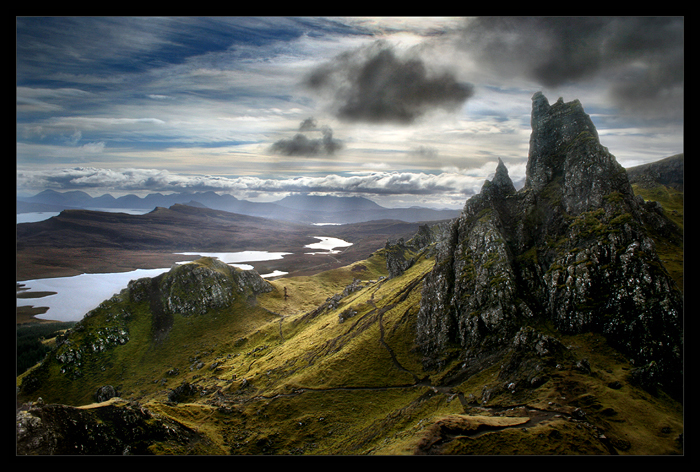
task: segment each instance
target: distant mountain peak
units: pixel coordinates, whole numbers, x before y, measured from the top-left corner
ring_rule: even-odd
[[[341,211],[374,210],[382,209],[384,208],[367,198],[356,196],[348,196],[310,195],[305,193],[303,194],[296,194],[288,196],[274,203],[281,206],[298,210],[330,211],[334,212]]]

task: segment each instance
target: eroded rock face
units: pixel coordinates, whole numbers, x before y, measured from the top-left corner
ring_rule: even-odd
[[[609,341],[628,355],[638,365],[655,363],[665,386],[680,382],[682,341],[682,295],[658,259],[654,244],[645,227],[652,220],[645,215],[648,210],[635,199],[625,172],[599,140],[595,128],[579,102],[564,103],[561,99],[551,106],[540,92],[533,97],[532,132],[525,187],[516,192],[503,164],[499,161],[494,179],[485,182],[480,193],[467,201],[461,216],[454,221],[438,253],[435,268],[425,279],[422,300],[417,323],[417,343],[423,351],[426,367],[439,367],[450,350],[458,348],[465,361],[506,344],[526,324],[534,320],[549,320],[564,333],[579,333],[592,330],[606,334]]]
[[[128,286],[132,299],[138,301],[145,299],[150,300],[152,311],[173,314],[177,313],[186,316],[202,314],[211,309],[220,308],[230,305],[237,296],[247,297],[271,291],[273,287],[256,272],[238,269],[216,259],[204,258],[194,262],[177,266],[170,271],[152,279],[147,278],[130,282]]]
[[[396,277],[402,274],[414,264],[416,256],[424,249],[440,238],[442,228],[440,224],[431,226],[425,225],[419,226],[419,230],[408,242],[401,238],[395,241],[387,241],[385,247],[386,265],[390,278]]]
[[[444,352],[451,343],[456,341],[470,355],[475,355],[489,344],[498,344],[511,335],[517,311],[517,302],[515,298],[516,279],[513,267],[513,255],[504,236],[506,230],[499,209],[501,201],[516,191],[503,164],[500,160],[494,181],[485,183],[481,193],[468,200],[461,216],[454,221],[446,239],[436,257],[436,268],[426,277],[418,320],[418,343],[424,347],[429,365],[436,360],[431,354]]]
[[[138,404],[115,398],[108,404],[87,408],[80,408],[56,404],[31,403],[23,405],[16,413],[17,455],[111,455],[152,454],[151,447],[156,444],[165,442],[176,444],[184,450],[192,440],[199,438],[197,433],[175,421],[153,415],[150,411]]]
[[[227,306],[233,301],[234,291],[230,276],[223,270],[217,270],[200,264],[184,264],[166,275],[161,282],[161,295],[165,311],[172,313],[179,313],[185,315],[197,315],[206,313],[209,309]]]

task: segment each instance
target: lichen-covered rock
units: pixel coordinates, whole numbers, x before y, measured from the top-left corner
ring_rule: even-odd
[[[117,391],[112,385],[105,385],[99,388],[98,388],[95,394],[95,399],[98,403],[106,401],[118,396]]]
[[[248,297],[271,291],[273,287],[255,271],[238,269],[216,259],[206,257],[193,262],[176,266],[168,272],[151,279],[147,278],[132,281],[127,285],[132,301],[150,300],[152,311],[156,313],[179,314],[186,316],[203,314],[210,310],[229,306],[237,296]]]
[[[442,226],[438,224],[431,227],[428,225],[420,225],[418,232],[408,241],[404,241],[403,237],[395,241],[386,241],[385,248],[386,266],[390,278],[396,277],[402,274],[413,265],[418,255],[438,239],[440,239],[440,235],[443,230]]]
[[[569,334],[593,331],[605,334],[611,344],[624,352],[638,365],[654,364],[655,379],[670,389],[678,388],[682,374],[682,294],[660,262],[648,231],[652,222],[665,219],[657,212],[650,216],[648,208],[635,198],[625,171],[599,142],[597,132],[579,102],[550,104],[540,92],[533,97],[532,132],[525,187],[516,192],[500,159],[493,179],[485,182],[480,193],[467,201],[461,216],[453,222],[437,253],[435,268],[424,280],[423,294],[417,322],[417,343],[423,353],[426,367],[438,367],[456,348],[467,365],[470,360],[500,348],[530,321],[550,321],[561,331]]]
[[[234,291],[231,278],[222,267],[213,268],[206,265],[189,263],[182,265],[166,274],[160,284],[161,293],[164,309],[170,313],[178,313],[186,316],[204,314],[210,309],[227,306],[234,300]]]
[[[510,355],[507,360],[502,366],[498,376],[502,388],[511,391],[521,388],[531,388],[543,384],[547,379],[547,372],[566,354],[567,348],[555,338],[539,332],[528,325],[520,329],[511,340]]]
[[[418,334],[417,341],[426,354],[427,365],[440,365],[439,357],[452,343],[457,343],[470,356],[492,345],[499,344],[512,334],[518,311],[518,303],[515,297],[516,280],[513,268],[513,256],[504,235],[505,229],[499,209],[501,199],[515,191],[504,165],[499,161],[494,183],[489,181],[485,183],[480,194],[467,201],[461,216],[453,222],[445,242],[436,255],[436,267],[425,279],[417,329]]]
[[[385,246],[386,264],[387,269],[390,278],[396,277],[400,275],[411,266],[414,262],[412,251],[407,247],[403,239],[400,239],[394,242],[388,241]]]
[[[145,278],[129,282],[126,295],[134,302],[147,301],[153,318],[152,325],[152,336],[154,341],[159,342],[165,338],[173,325],[173,315],[195,316],[204,314],[211,310],[224,308],[231,305],[237,298],[247,301],[254,299],[256,295],[271,291],[274,287],[254,270],[243,270],[229,265],[217,259],[205,257],[189,263],[174,266],[170,271],[153,278]]]
[[[56,404],[33,403],[24,405],[16,411],[16,451],[18,455],[111,455],[152,454],[152,447],[160,443],[167,443],[169,448],[186,452],[191,441],[201,438],[196,432],[173,420],[156,416],[139,404],[118,399],[113,399],[107,404],[81,408]]]

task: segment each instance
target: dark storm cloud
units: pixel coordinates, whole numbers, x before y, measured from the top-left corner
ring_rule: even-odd
[[[307,118],[300,124],[299,131],[291,138],[282,139],[274,143],[271,147],[271,153],[287,156],[309,157],[322,156],[330,156],[335,154],[335,152],[343,148],[343,143],[339,140],[333,138],[333,133],[330,127],[326,126],[318,128],[315,118]],[[309,138],[301,132],[310,132],[320,132],[322,136],[319,138]]]
[[[652,110],[656,99],[673,100],[675,105],[682,105],[682,91],[684,76],[684,19],[680,17],[479,17],[470,22],[463,35],[461,45],[476,56],[481,65],[511,76],[523,75],[547,87],[555,87],[604,75],[612,84],[609,90],[613,99],[625,108]]]
[[[379,41],[369,46],[339,55],[333,60],[316,68],[306,79],[305,85],[316,92],[328,92],[336,103],[334,111],[338,118],[349,121],[410,123],[430,110],[436,108],[452,110],[459,107],[474,94],[472,85],[458,82],[455,76],[447,72],[431,74],[423,61],[417,57],[399,57],[389,44]]]

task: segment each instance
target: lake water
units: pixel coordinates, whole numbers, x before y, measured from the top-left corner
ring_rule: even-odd
[[[129,281],[145,277],[154,277],[171,269],[141,269],[120,273],[83,274],[76,276],[38,279],[19,282],[26,289],[33,291],[40,291],[57,292],[56,294],[38,298],[17,298],[17,306],[27,306],[48,307],[48,311],[41,315],[37,315],[36,318],[63,321],[78,321],[88,312],[96,307],[103,301],[110,298],[127,286]]]
[[[35,318],[62,321],[79,321],[88,312],[126,287],[129,281],[146,277],[152,278],[170,270],[170,267],[160,269],[142,269],[119,273],[83,274],[77,276],[37,279],[19,282],[24,285],[23,292],[57,292],[56,294],[38,298],[17,298],[17,306],[25,306],[48,307],[47,312]],[[244,263],[280,259],[292,253],[259,251],[243,251],[241,252],[194,252],[176,253],[183,255],[196,255],[204,257],[214,257],[222,261],[245,270],[253,269],[252,265]],[[317,237],[321,242],[305,246],[324,251],[310,254],[335,253],[335,247],[346,247],[352,244],[336,238]],[[261,276],[267,278],[282,276],[287,272],[275,271]]]
[[[289,255],[293,253],[258,251],[244,251],[240,252],[189,252],[175,253],[179,255],[192,255],[204,257],[210,257],[218,259],[228,264],[235,265],[244,262],[250,262],[276,260],[281,259],[286,255]],[[245,270],[248,270],[253,267],[242,263],[241,265],[249,268]]]
[[[61,212],[29,212],[25,213],[16,213],[16,224],[25,223],[29,223],[42,221],[50,218],[54,216],[58,216]],[[125,213],[133,215],[143,215],[153,210],[151,209],[142,209],[120,208],[85,208],[89,210],[96,211],[119,213]]]
[[[316,236],[315,238],[321,240],[317,243],[315,243],[304,246],[306,248],[314,249],[318,249],[323,252],[317,252],[305,253],[308,254],[333,254],[341,252],[335,249],[341,247],[347,247],[352,246],[353,243],[348,242],[341,239],[329,237],[324,237]]]
[[[16,224],[25,223],[29,223],[42,221],[50,218],[59,214],[59,212],[31,212],[27,213],[22,213],[16,214]]]

